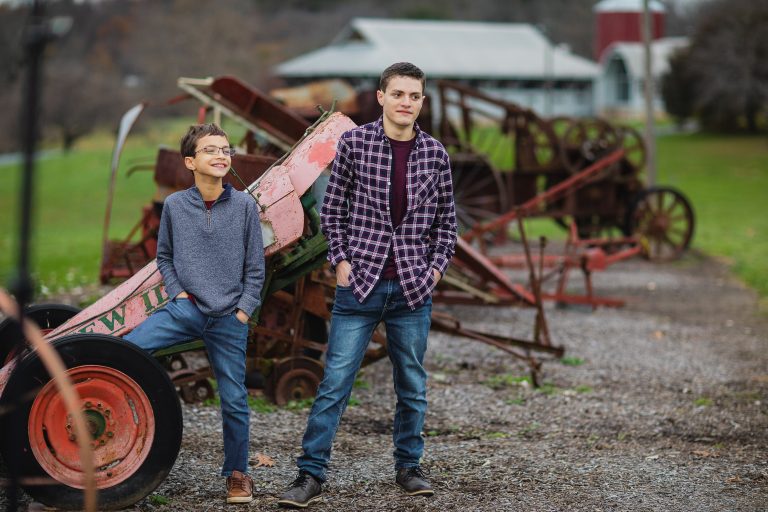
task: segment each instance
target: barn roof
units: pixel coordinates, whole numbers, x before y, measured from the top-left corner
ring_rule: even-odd
[[[537,28],[529,24],[507,23],[354,18],[329,45],[277,65],[276,74],[285,77],[378,77],[383,69],[395,62],[406,61],[416,64],[431,78],[539,79],[549,77],[560,79],[594,79],[599,71],[597,64],[585,58],[573,54],[565,48],[552,45]]]

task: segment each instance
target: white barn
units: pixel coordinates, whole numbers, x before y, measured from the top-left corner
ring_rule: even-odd
[[[644,48],[642,43],[632,42],[616,42],[607,48],[602,59],[602,72],[598,87],[601,109],[606,115],[635,116],[641,115],[644,109]],[[663,113],[664,107],[660,92],[662,76],[669,70],[669,59],[674,52],[689,45],[688,39],[683,37],[673,37],[654,40],[651,45],[651,72],[654,82],[654,110]]]
[[[553,45],[538,29],[530,24],[354,18],[329,45],[284,62],[276,67],[275,74],[293,86],[321,79],[342,78],[360,90],[377,88],[379,75],[390,64],[401,61],[409,61],[423,69],[429,80],[444,79],[459,81],[493,95],[531,108],[543,115],[592,115],[596,112],[595,97],[595,84],[600,72],[598,65],[590,60],[573,54],[565,47]]]

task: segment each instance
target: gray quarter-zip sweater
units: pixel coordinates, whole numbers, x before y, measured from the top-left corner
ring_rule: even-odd
[[[158,237],[157,264],[163,278],[167,294],[172,298],[184,291],[193,295],[201,312],[207,315],[217,317],[227,315],[239,308],[250,316],[261,303],[261,290],[264,282],[265,270],[263,243],[257,205],[252,197],[225,184],[221,195],[208,211],[197,187],[174,193],[165,199]]]

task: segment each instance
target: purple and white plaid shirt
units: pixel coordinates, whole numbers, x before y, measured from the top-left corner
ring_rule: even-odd
[[[424,303],[431,293],[435,283],[432,267],[444,275],[453,254],[457,233],[449,157],[441,143],[415,126],[416,139],[408,160],[407,181],[407,210],[402,223],[394,230],[390,214],[390,179],[392,164],[392,151],[380,118],[375,122],[360,126],[343,134],[339,141],[330,179],[321,211],[321,226],[329,244],[328,259],[334,267],[345,259],[351,264],[350,285],[357,300],[363,302],[381,277],[389,252],[392,247],[398,274],[408,304],[413,309]]]

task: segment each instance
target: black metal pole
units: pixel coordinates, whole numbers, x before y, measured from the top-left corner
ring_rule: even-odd
[[[20,117],[23,164],[21,187],[19,247],[16,276],[10,287],[11,291],[15,296],[21,312],[32,300],[34,289],[30,271],[30,241],[32,225],[32,206],[34,187],[35,158],[38,129],[38,123],[42,54],[50,35],[43,16],[44,12],[42,2],[35,0],[32,5],[29,21],[24,33],[24,39],[26,72],[23,87],[24,95]],[[7,511],[14,511],[18,510],[18,481],[19,477],[12,461],[5,461],[8,467],[10,479]],[[16,338],[23,340],[23,335]]]
[[[31,302],[34,290],[30,270],[30,241],[32,226],[32,206],[34,187],[35,159],[38,131],[38,123],[42,54],[46,43],[50,38],[43,16],[43,3],[37,0],[33,3],[30,19],[24,37],[26,60],[26,72],[24,88],[23,110],[21,114],[21,129],[23,156],[23,168],[21,188],[19,246],[17,275],[11,289],[21,309]]]

